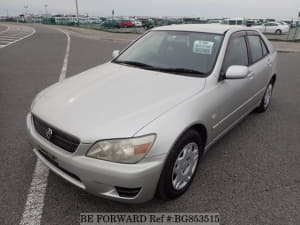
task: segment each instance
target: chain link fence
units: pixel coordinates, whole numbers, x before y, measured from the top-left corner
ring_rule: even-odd
[[[106,18],[99,22],[92,22],[94,23],[86,22],[81,22],[77,23],[77,21],[72,19],[73,20],[67,20],[65,21],[61,19],[55,19],[55,22],[47,20],[43,20],[43,23],[48,24],[55,24],[71,26],[78,26],[80,27],[93,29],[106,31],[120,33],[137,33],[141,34],[148,30],[158,26],[162,26],[174,24],[180,24],[184,23],[182,19],[141,19],[137,20],[123,19],[118,19]]]
[[[289,27],[288,31],[283,33],[278,34],[267,32],[263,32],[267,38],[271,40],[288,41],[300,41],[300,25],[299,25],[295,27]]]
[[[263,32],[269,40],[290,41],[300,41],[300,21],[293,20],[285,22],[281,21],[253,20],[241,18],[229,19],[211,19],[189,18],[137,18],[125,19],[121,17],[119,18],[81,17],[79,19],[79,24],[75,16],[61,16],[46,18],[37,18],[33,16],[32,17],[14,18],[9,18],[9,22],[26,22],[35,23],[52,24],[70,26],[76,26],[86,28],[119,33],[136,33],[141,34],[150,29],[155,27],[176,24],[204,24],[213,23],[235,25],[243,25],[249,27],[253,27]],[[1,21],[6,21],[2,19]]]
[[[152,18],[150,19],[129,20],[123,19],[106,19],[98,23],[79,23],[79,27],[83,27],[87,28],[120,33],[137,33],[141,34],[150,29],[155,27],[176,24],[210,24],[214,23],[227,24],[220,20],[205,20],[190,18],[172,19],[168,19]],[[244,20],[244,21],[233,24],[230,25],[243,25],[249,27],[253,26],[255,28],[260,30],[266,35],[268,39],[272,40],[289,41],[300,41],[300,23],[298,22],[290,24],[282,22],[269,22],[257,24],[251,24]],[[74,21],[65,25],[71,26],[75,26],[78,24]]]

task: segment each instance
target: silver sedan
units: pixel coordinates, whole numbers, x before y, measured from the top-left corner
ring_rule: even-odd
[[[27,125],[34,152],[41,161],[57,174],[78,187],[96,195],[124,202],[137,203],[149,200],[156,196],[163,199],[173,199],[183,194],[191,184],[197,170],[200,157],[221,137],[251,111],[263,112],[268,108],[277,74],[277,54],[267,39],[257,30],[244,27],[220,25],[174,25],[156,28],[145,34],[121,52],[114,50],[112,61],[88,70],[78,75],[53,85],[39,93],[34,100],[27,118]]]

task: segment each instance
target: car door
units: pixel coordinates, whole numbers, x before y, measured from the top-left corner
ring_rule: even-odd
[[[215,107],[216,114],[215,114],[217,118],[215,123],[212,128],[212,133],[216,136],[229,127],[246,113],[249,111],[250,107],[248,101],[251,97],[253,93],[253,88],[252,79],[247,77],[243,79],[232,79],[232,80],[224,78],[226,71],[230,66],[235,65],[242,65],[249,66],[249,59],[246,38],[246,31],[241,31],[235,33],[231,36],[223,62],[220,79],[214,92],[218,99],[217,105]]]
[[[265,23],[264,25],[263,23],[264,29],[263,33],[270,33],[271,28],[271,24],[269,23]]]
[[[252,71],[252,75],[251,79],[253,80],[253,95],[254,101],[258,99],[257,98],[261,99],[261,96],[264,91],[264,89],[268,83],[269,81],[270,74],[272,73],[272,65],[271,56],[267,47],[265,43],[258,32],[254,31],[247,31],[247,41],[249,48],[250,61],[249,70]]]
[[[266,25],[264,24],[261,25],[256,27],[255,28],[259,30],[263,33],[267,32],[266,31]]]
[[[267,23],[262,24],[259,28],[259,30],[263,33],[267,33],[268,32],[269,24]]]
[[[273,23],[269,23],[268,27],[267,28],[267,33],[275,33],[275,32],[278,28],[278,24]]]

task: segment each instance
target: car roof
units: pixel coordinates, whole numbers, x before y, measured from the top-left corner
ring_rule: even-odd
[[[235,31],[242,30],[248,30],[248,28],[244,26],[234,25],[214,24],[181,24],[179,25],[175,25],[163,26],[152,29],[155,30],[162,30],[179,31],[183,31],[200,32],[213,33],[220,34],[224,34],[226,31],[231,30]]]

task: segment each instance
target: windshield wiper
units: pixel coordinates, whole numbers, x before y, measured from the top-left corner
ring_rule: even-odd
[[[153,68],[153,66],[143,63],[135,61],[125,61],[117,60],[113,62],[121,64],[131,65],[144,68]]]
[[[147,64],[141,62],[133,61],[128,61],[124,60],[124,61],[119,60],[115,60],[114,63],[117,63],[122,64],[135,66],[146,69],[158,71],[162,72],[184,74],[202,75],[206,75],[206,73],[203,73],[203,72],[191,69],[183,68],[169,68],[157,67]]]
[[[164,72],[178,73],[187,74],[193,74],[202,75],[206,75],[206,73],[196,70],[184,68],[155,68],[158,70]]]

